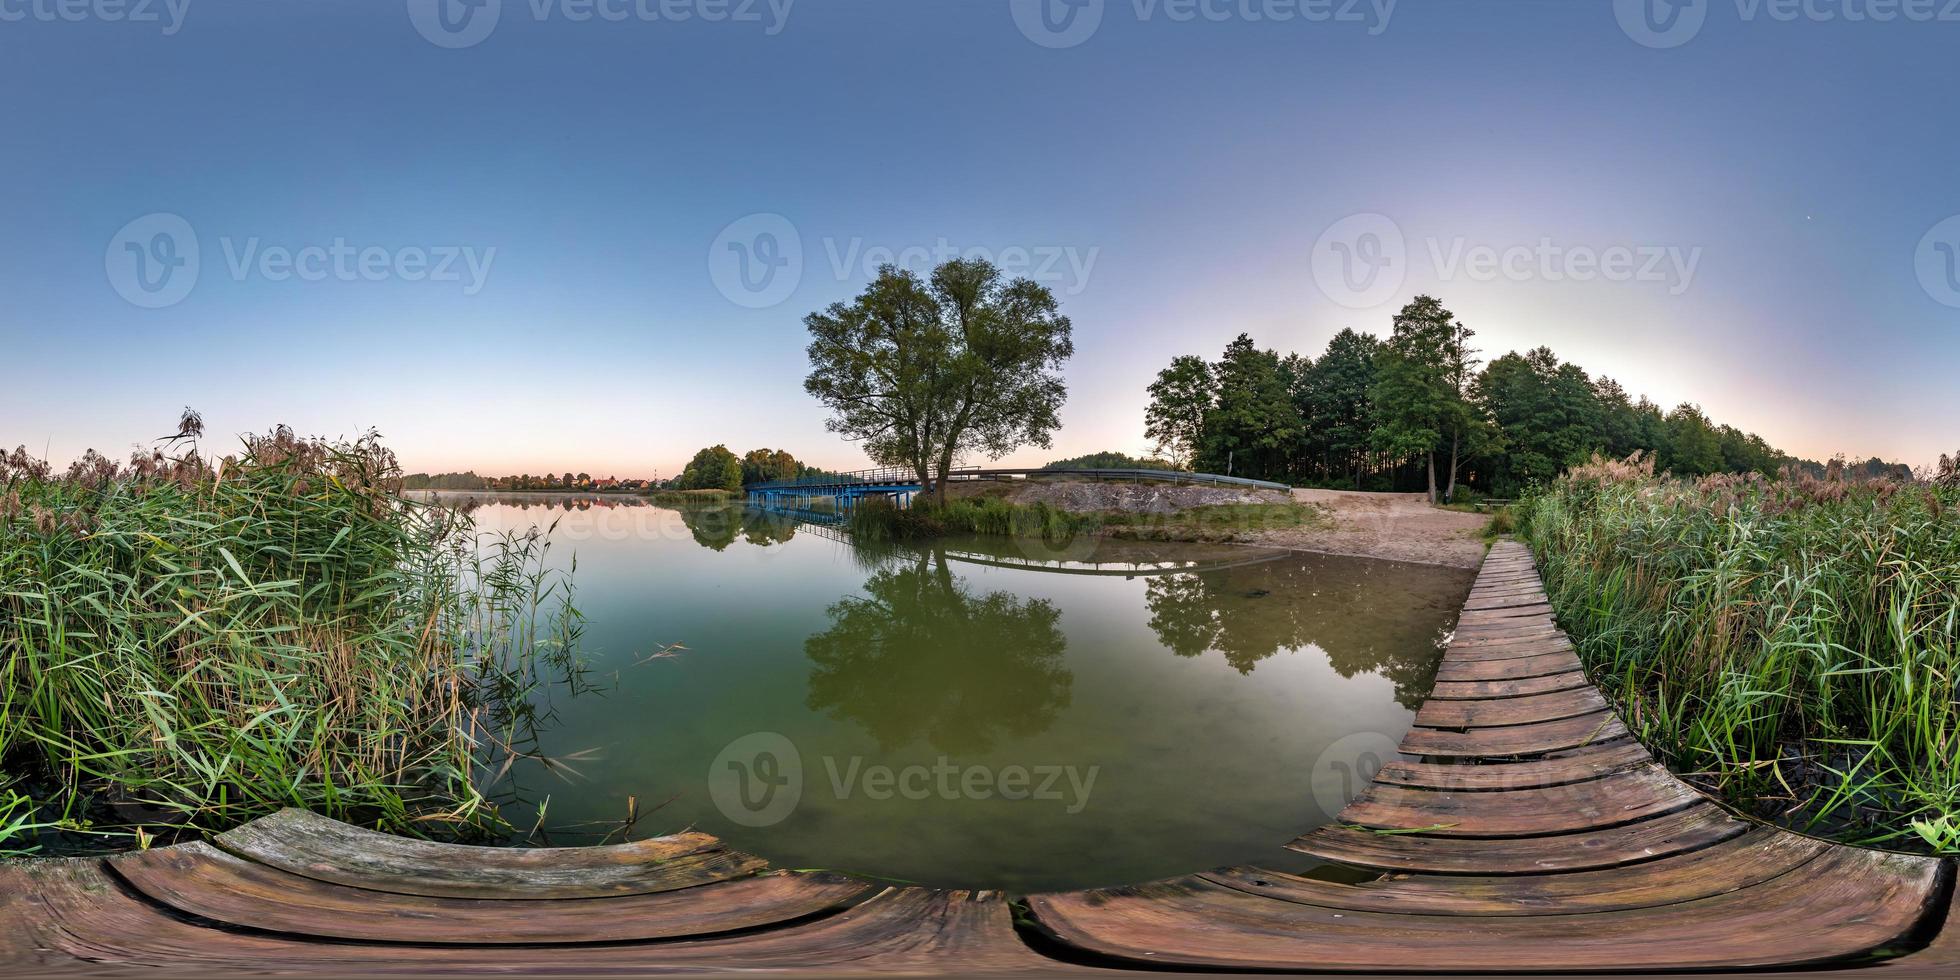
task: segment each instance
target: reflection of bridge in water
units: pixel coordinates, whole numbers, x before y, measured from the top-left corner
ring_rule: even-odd
[[[795,507],[795,501],[833,499],[840,509],[848,510],[859,500],[869,497],[887,500],[901,507],[910,504],[912,495],[930,488],[914,471],[904,468],[882,468],[759,483],[745,488],[749,499],[772,506]],[[949,471],[947,482],[998,481],[1055,478],[1108,482],[1198,484],[1289,491],[1285,484],[1222,475],[1155,469],[1087,469],[970,468]]]
[[[1118,542],[1107,539],[1079,538],[1075,541],[1087,541],[1090,554],[1082,557],[1038,557],[1025,554],[995,553],[936,545],[934,549],[952,561],[991,567],[1024,569],[1060,574],[1103,576],[1146,577],[1169,574],[1207,572],[1272,561],[1288,553],[1284,551],[1232,546],[1230,554],[1205,559],[1145,557],[1093,559],[1092,554],[1120,546],[1136,546],[1136,542]],[[801,531],[852,546],[858,546],[846,524],[847,516],[836,511],[754,504],[763,513],[795,519]],[[1039,538],[1006,539],[1030,550],[1067,552],[1081,546],[1073,542],[1058,545]]]

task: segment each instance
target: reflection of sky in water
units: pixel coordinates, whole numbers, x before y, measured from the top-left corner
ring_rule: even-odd
[[[487,530],[552,524],[554,564],[577,558],[577,601],[587,618],[586,647],[603,692],[558,702],[558,723],[543,739],[547,754],[578,757],[569,780],[524,766],[523,788],[550,797],[546,824],[557,843],[577,842],[570,828],[622,818],[633,796],[644,814],[639,835],[697,826],[786,867],[825,867],[950,886],[1038,889],[1130,882],[1244,861],[1286,866],[1285,841],[1326,820],[1309,781],[1322,750],[1345,735],[1372,731],[1397,740],[1426,692],[1438,656],[1436,644],[1470,585],[1467,572],[1301,554],[1248,563],[1249,549],[1098,543],[1077,572],[1190,560],[1212,570],[1139,575],[1061,574],[1012,565],[1051,554],[1007,540],[957,540],[922,549],[860,550],[790,522],[733,509],[680,511],[619,500],[570,511],[558,506],[486,504],[475,515]],[[802,798],[787,820],[752,829],[724,818],[707,794],[709,764],[729,741],[760,730],[785,734],[802,757]],[[1079,785],[1095,772],[1085,804],[1062,773],[1054,778],[1062,799],[940,798],[869,798],[866,773],[910,766],[979,772],[983,786],[1009,768],[1071,767]],[[687,648],[673,658],[647,659],[670,642]]]

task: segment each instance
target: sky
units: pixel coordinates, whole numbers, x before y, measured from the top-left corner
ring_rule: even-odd
[[[857,294],[879,262],[976,254],[1049,285],[1075,326],[1068,401],[1053,448],[1017,451],[1005,466],[1105,450],[1144,452],[1145,385],[1177,354],[1217,355],[1236,334],[1313,357],[1343,327],[1387,334],[1394,311],[1418,293],[1434,293],[1473,330],[1485,358],[1541,345],[1668,407],[1685,400],[1794,454],[1930,462],[1960,442],[1960,125],[1960,10],[1941,0],[1489,0],[0,0],[0,389],[0,440],[64,462],[91,446],[115,455],[170,431],[186,404],[204,413],[212,446],[277,424],[328,437],[378,429],[409,470],[673,475],[700,446],[777,447],[829,468],[869,465],[803,390],[805,314]]]

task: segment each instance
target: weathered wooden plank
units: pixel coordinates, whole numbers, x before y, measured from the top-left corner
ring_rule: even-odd
[[[1499,757],[1542,754],[1607,742],[1626,737],[1629,733],[1616,714],[1610,710],[1553,721],[1511,726],[1477,728],[1455,731],[1415,727],[1410,729],[1400,745],[1400,751],[1411,756],[1451,757]]]
[[[1501,628],[1482,626],[1462,627],[1452,632],[1451,647],[1467,647],[1509,644],[1524,640],[1557,637],[1566,639],[1566,634],[1556,626],[1546,623],[1535,623],[1524,626]]]
[[[1570,652],[1491,661],[1447,660],[1439,666],[1437,681],[1462,681],[1510,680],[1580,671],[1582,667],[1576,656]]]
[[[1439,681],[1432,686],[1431,700],[1484,699],[1515,697],[1586,687],[1589,683],[1582,671],[1574,670],[1559,673],[1527,678],[1486,681]]]
[[[1545,593],[1538,589],[1505,592],[1473,592],[1465,602],[1464,611],[1487,611],[1512,608],[1527,608],[1546,604],[1548,599]]]
[[[1041,926],[1069,945],[1134,964],[1273,970],[1470,971],[1680,969],[1794,966],[1850,956],[1897,940],[1910,930],[1936,885],[1935,862],[1872,861],[1865,852],[1833,851],[1756,887],[1670,905],[1567,916],[1520,916],[1479,919],[1473,929],[1451,916],[1389,914],[1274,901],[1197,878],[1079,895],[1034,897],[1030,908]]]
[[[1759,828],[1705,848],[1631,866],[1560,874],[1484,877],[1392,874],[1371,882],[1346,885],[1257,868],[1230,868],[1201,874],[1207,881],[1276,900],[1366,911],[1462,916],[1561,915],[1660,906],[1728,893],[1776,878],[1821,855],[1830,845],[1773,828]]]
[[[1485,792],[1427,790],[1375,784],[1339,814],[1341,822],[1374,829],[1397,830],[1424,828],[1426,833],[1450,837],[1506,837],[1575,833],[1649,819],[1703,802],[1701,796],[1656,765],[1648,765],[1585,782],[1548,787]]]
[[[1575,648],[1563,634],[1559,634],[1504,643],[1475,646],[1452,646],[1446,650],[1444,662],[1467,662],[1518,659],[1549,654],[1574,652]]]
[[[870,884],[836,875],[777,873],[652,894],[582,899],[462,899],[382,893],[324,882],[254,863],[201,843],[118,855],[109,865],[129,883],[158,902],[207,919],[272,932],[374,942],[484,944],[590,943],[700,936],[768,926],[842,909],[875,889]]]
[[[401,894],[484,899],[582,898],[655,893],[751,875],[767,867],[761,859],[726,848],[710,834],[688,833],[610,846],[566,848],[509,848],[477,847],[409,839],[367,830],[301,810],[287,809],[217,836],[215,843],[225,850],[275,868],[327,882]]]
[[[268,972],[328,975],[428,975],[434,973],[567,974],[643,973],[683,970],[723,973],[763,970],[825,971],[835,973],[1072,973],[1089,971],[1033,953],[1015,934],[1008,904],[1000,894],[890,887],[845,911],[767,931],[708,939],[578,946],[451,946],[351,943],[209,927],[179,918],[121,890],[95,862],[49,862],[34,874],[32,911],[34,974],[121,975],[162,971],[174,975]]]
[[[1443,790],[1486,791],[1538,788],[1586,781],[1652,762],[1652,756],[1639,743],[1629,739],[1585,747],[1526,760],[1484,763],[1480,764],[1390,761],[1375,775],[1376,782],[1392,785]]]
[[[1552,620],[1552,609],[1547,601],[1532,604],[1481,609],[1466,609],[1459,615],[1458,624],[1459,629],[1486,625],[1509,626],[1529,623],[1538,624],[1550,624]]]
[[[1341,864],[1384,870],[1454,875],[1513,875],[1588,870],[1631,864],[1698,849],[1742,834],[1749,826],[1711,805],[1701,804],[1648,820],[1603,830],[1529,838],[1495,839],[1452,838],[1409,834],[1383,834],[1369,830],[1339,826],[1320,827],[1288,844],[1288,848]]]
[[[1479,700],[1429,700],[1418,710],[1414,725],[1430,728],[1467,728],[1518,725],[1558,720],[1608,710],[1606,700],[1594,689],[1589,686],[1542,694]]]

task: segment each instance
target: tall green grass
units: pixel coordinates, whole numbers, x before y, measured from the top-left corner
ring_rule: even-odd
[[[873,500],[861,501],[849,511],[847,522],[855,538],[868,542],[921,539],[950,534],[971,534],[1035,538],[1062,542],[1078,535],[1094,533],[1104,523],[1099,515],[1071,513],[1044,503],[1020,504],[993,497],[956,498],[939,505],[920,499],[908,508],[898,508]]]
[[[955,498],[942,505],[920,500],[903,510],[877,501],[863,501],[849,512],[848,523],[856,539],[868,542],[923,539],[952,534],[989,535],[1062,542],[1093,535],[1153,541],[1222,542],[1248,539],[1258,532],[1321,525],[1327,520],[1324,510],[1314,505],[1292,502],[1202,505],[1165,513],[1114,511],[1072,512],[1041,502],[1017,503],[995,495]]]
[[[283,428],[219,462],[153,452],[124,468],[92,454],[60,477],[21,451],[0,458],[0,849],[28,849],[51,833],[137,836],[220,829],[285,806],[303,807],[399,832],[471,836],[499,829],[494,789],[514,753],[524,751],[538,717],[528,695],[548,678],[571,676],[579,627],[568,580],[542,571],[543,540],[536,535],[479,540],[466,514],[400,498],[395,458],[372,437],[335,444],[299,439]],[[198,429],[187,415],[186,440]]]
[[[1572,634],[1595,679],[1617,697],[1634,729],[1680,771],[1752,812],[1807,831],[1849,841],[1954,852],[1960,813],[1960,487],[1800,478],[1712,477],[1693,483],[1655,479],[1647,469],[1607,463],[1586,468],[1522,503],[1517,510],[1562,624]]]

